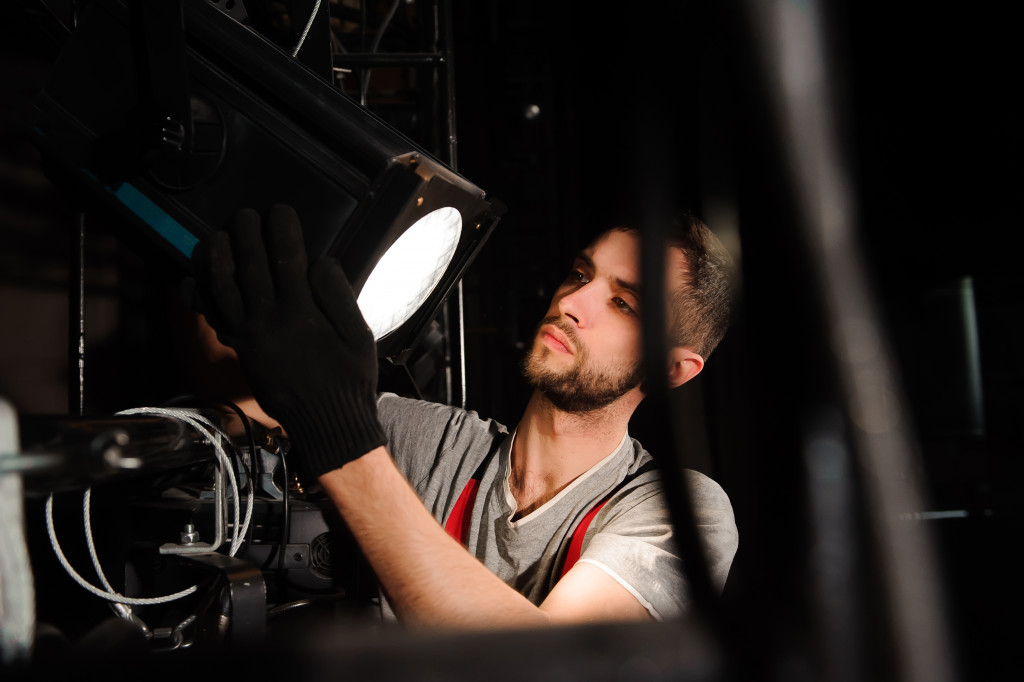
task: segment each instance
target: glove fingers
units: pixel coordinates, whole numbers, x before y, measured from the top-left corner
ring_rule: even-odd
[[[270,270],[277,291],[282,297],[293,300],[297,297],[308,297],[309,285],[307,277],[308,265],[303,236],[299,219],[294,209],[286,205],[279,204],[271,207],[267,213],[264,222],[264,239],[266,243]]]
[[[333,259],[324,257],[317,260],[310,269],[310,282],[314,299],[318,307],[329,321],[341,339],[354,346],[359,343],[373,343],[373,336],[358,306],[355,295],[340,265]]]
[[[231,335],[237,330],[244,320],[244,306],[242,297],[235,281],[235,271],[231,248],[230,238],[226,233],[218,231],[211,234],[196,245],[192,258],[192,267],[198,285],[192,298],[192,304],[210,320],[211,324],[218,332]]]
[[[234,257],[235,279],[243,301],[248,311],[252,312],[271,303],[274,299],[274,292],[267,254],[263,239],[260,216],[257,212],[251,209],[242,209],[235,212],[228,222],[228,232],[230,236],[231,251]]]

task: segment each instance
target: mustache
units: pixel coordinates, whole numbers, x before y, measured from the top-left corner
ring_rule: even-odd
[[[560,316],[554,315],[543,318],[537,326],[537,331],[546,324],[550,324],[556,327],[565,334],[568,339],[577,350],[583,350],[583,345],[577,333],[572,325]]]

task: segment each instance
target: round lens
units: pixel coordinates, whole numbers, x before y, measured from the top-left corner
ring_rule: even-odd
[[[440,281],[454,255],[461,233],[462,221],[460,213],[452,207],[445,207],[431,212],[419,220],[400,236],[379,261],[371,273],[357,299],[360,309],[376,340],[394,331],[412,316],[426,300]]]

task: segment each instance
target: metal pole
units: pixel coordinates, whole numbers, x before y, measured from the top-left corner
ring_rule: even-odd
[[[78,210],[76,217],[76,232],[72,241],[71,256],[69,272],[69,377],[68,394],[68,413],[84,416],[85,320],[85,250],[86,216],[84,210]],[[82,2],[76,0],[72,5],[72,29],[77,28],[82,9]]]
[[[68,412],[80,416],[84,415],[85,323],[85,250],[86,216],[84,212],[79,210],[76,221],[76,231],[72,243],[71,263],[69,273],[69,372],[71,376],[68,387]]]
[[[903,513],[922,508],[922,487],[918,480],[901,391],[894,381],[896,371],[857,244],[855,190],[844,159],[837,96],[830,86],[838,81],[826,50],[826,2],[810,0],[800,3],[755,0],[746,3],[747,18],[754,31],[761,81],[766,86],[777,126],[773,133],[779,141],[780,157],[791,187],[801,238],[811,254],[808,287],[821,292],[829,346],[836,363],[855,458],[860,467],[866,522],[875,540],[884,586],[880,617],[868,625],[887,627],[895,660],[892,680],[927,682],[956,679],[934,548],[926,530],[902,520]],[[825,429],[806,452],[813,477],[818,468],[833,478],[838,472],[834,464],[841,463],[843,445]],[[835,639],[825,679],[847,679],[842,661],[859,655],[847,638]],[[822,618],[836,622],[844,618],[831,595],[822,595]],[[847,531],[824,528],[818,527],[841,542]],[[834,560],[815,566],[817,572],[837,565]]]
[[[455,100],[454,85],[454,65],[452,39],[453,31],[453,20],[450,0],[438,0],[438,31],[439,51],[442,57],[442,63],[440,71],[440,85],[441,95],[447,110],[445,128],[447,144],[447,163],[453,170],[457,170],[457,145]],[[464,297],[463,283],[461,279],[457,282],[455,302],[456,308],[457,338],[455,344],[449,343],[457,356],[459,391],[457,401],[460,407],[465,408],[467,404],[467,390],[466,383]],[[449,339],[452,333],[448,330]]]

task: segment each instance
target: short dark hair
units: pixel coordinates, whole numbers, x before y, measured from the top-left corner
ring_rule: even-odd
[[[715,234],[699,219],[687,210],[676,214],[667,224],[665,239],[669,247],[681,249],[686,262],[686,271],[682,274],[683,286],[672,292],[670,301],[669,342],[672,347],[686,347],[706,360],[725,335],[731,321],[735,289],[735,266],[733,258]],[[639,233],[637,227],[621,226],[612,230]]]

